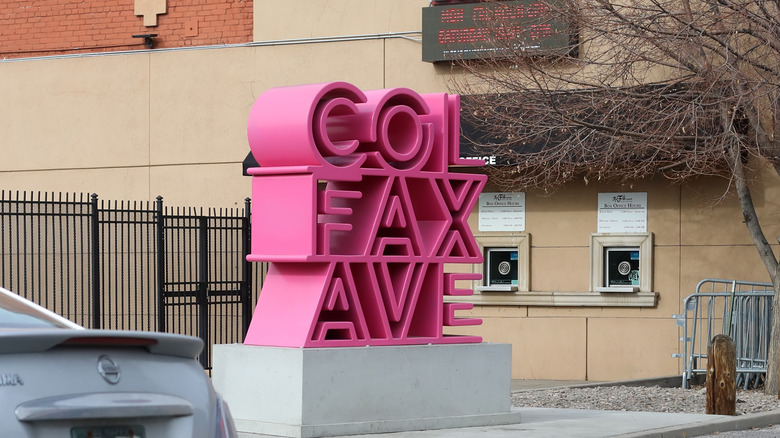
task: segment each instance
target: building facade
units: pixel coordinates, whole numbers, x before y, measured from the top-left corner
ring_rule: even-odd
[[[12,2],[0,16],[4,41],[0,47],[1,138],[0,190],[96,192],[104,199],[151,200],[161,194],[169,205],[228,207],[239,205],[251,194],[249,178],[241,173],[247,151],[246,120],[253,101],[271,87],[338,80],[352,83],[364,90],[405,86],[420,93],[446,92],[465,74],[451,64],[422,62],[422,9],[431,3],[426,0],[269,0],[188,2],[138,0],[117,6],[95,2],[70,9],[72,2],[49,2],[34,11]],[[488,341],[513,344],[513,378],[610,380],[673,375],[681,373],[679,331],[671,315],[681,313],[682,301],[703,278],[767,281],[767,275],[743,222],[736,199],[717,201],[727,188],[723,180],[705,178],[680,186],[671,186],[663,180],[639,181],[630,185],[600,183],[572,184],[550,196],[540,193],[503,193],[489,182],[484,199],[469,221],[486,254],[486,263],[470,269],[487,277],[463,286],[475,288],[474,309],[463,314],[484,319],[481,326],[466,329]],[[780,180],[772,171],[756,174],[754,200],[768,237],[780,235]],[[603,200],[637,198],[629,212],[618,214],[614,228]],[[53,34],[70,23],[92,33]],[[144,39],[131,36],[156,34],[149,50]],[[521,203],[501,209],[493,201]],[[640,221],[638,229],[625,226],[627,219]],[[52,34],[37,41],[38,28]]]
[[[12,59],[85,53],[103,53],[151,48],[168,48],[241,43],[252,41],[252,1],[224,1],[214,0],[198,2],[171,0],[102,1],[80,2],[68,0],[56,0],[47,2],[3,2],[0,6],[0,17],[2,42],[0,46],[0,59]]]

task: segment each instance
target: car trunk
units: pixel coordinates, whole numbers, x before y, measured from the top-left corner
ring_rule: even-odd
[[[37,333],[0,332],[0,427],[1,432],[13,423],[16,430],[37,437],[127,436],[156,437],[187,436],[210,436],[209,420],[215,413],[215,396],[204,380],[209,379],[194,358],[200,351],[202,344],[198,339],[155,333],[78,330],[48,330]],[[209,406],[210,412],[197,412],[205,406]]]

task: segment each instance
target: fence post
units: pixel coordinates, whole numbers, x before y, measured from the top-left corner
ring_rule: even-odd
[[[156,196],[156,212],[155,219],[156,231],[157,279],[157,331],[161,332],[165,332],[166,326],[165,294],[166,253],[163,208],[163,196]]]
[[[242,234],[243,236],[242,249],[243,278],[242,279],[243,287],[241,301],[242,299],[242,340],[245,338],[251,321],[254,307],[252,300],[253,295],[252,284],[252,263],[246,259],[249,254],[251,249],[251,198],[245,198],[244,217],[242,223]]]
[[[209,292],[208,288],[209,284],[209,235],[208,216],[198,216],[199,240],[199,272],[197,301],[199,310],[199,336],[203,341],[205,346],[201,354],[200,361],[205,370],[209,365],[209,350],[210,341],[209,324],[210,320],[209,309]]]
[[[714,337],[708,347],[707,352],[706,401],[706,414],[729,415],[736,415],[736,349],[733,341],[728,335],[720,334]]]
[[[91,260],[92,268],[92,273],[91,277],[92,285],[92,329],[101,329],[101,289],[100,260],[101,256],[100,251],[100,227],[98,205],[98,195],[94,192],[91,196],[91,250],[92,256]]]

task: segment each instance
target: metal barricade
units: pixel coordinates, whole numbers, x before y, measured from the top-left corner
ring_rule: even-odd
[[[698,283],[695,293],[684,299],[683,306],[683,314],[673,316],[682,330],[682,352],[672,356],[684,359],[682,379],[682,388],[689,388],[691,379],[698,374],[706,374],[707,348],[711,339],[718,334],[728,334],[736,344],[737,362],[737,385],[746,389],[750,386],[758,386],[765,377],[769,349],[774,291],[772,284],[743,281],[715,279],[705,279]]]

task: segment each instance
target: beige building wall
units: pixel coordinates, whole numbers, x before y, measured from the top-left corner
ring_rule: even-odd
[[[531,379],[569,379],[610,380],[681,374],[681,361],[671,356],[681,351],[678,339],[681,335],[671,315],[682,313],[682,301],[694,291],[698,281],[707,278],[730,279],[768,282],[768,276],[744,224],[738,202],[732,197],[722,200],[725,181],[709,178],[684,186],[672,186],[662,181],[637,184],[630,188],[607,184],[569,186],[551,197],[526,192],[526,235],[530,241],[529,291],[511,294],[519,304],[478,305],[462,315],[483,318],[483,326],[453,329],[453,333],[476,333],[493,342],[511,342],[513,346],[513,377]],[[653,290],[658,296],[654,306],[622,307],[621,303],[599,306],[584,300],[580,306],[523,304],[555,297],[588,296],[590,267],[589,235],[597,231],[597,196],[599,192],[628,192],[647,192],[648,202],[648,231],[654,235],[653,262]],[[780,234],[780,179],[772,169],[765,169],[756,179],[754,187],[755,201],[766,235],[778,252],[780,248],[776,239]],[[505,241],[509,242],[519,233],[506,233]],[[476,219],[472,213],[472,230],[478,228]],[[476,231],[478,240],[485,234]],[[502,301],[508,301],[507,295],[501,295]],[[483,295],[472,299],[479,302]]]
[[[406,86],[421,92],[445,91],[447,78],[433,66],[421,62],[419,35],[407,32],[420,30],[420,8],[428,2],[404,0],[374,2],[328,1],[255,2],[256,44],[201,49],[145,51],[89,56],[34,58],[0,61],[0,91],[4,116],[1,121],[3,158],[0,162],[0,188],[11,190],[96,192],[104,199],[152,199],[161,194],[168,205],[199,205],[207,207],[229,207],[243,204],[243,199],[250,195],[249,179],[241,175],[241,163],[249,150],[246,138],[246,118],[253,102],[266,89],[279,86],[340,80],[350,82],[364,89]],[[310,39],[323,36],[334,37],[329,43]]]
[[[264,90],[278,86],[339,80],[350,82],[363,89],[407,87],[422,93],[447,91],[452,79],[450,66],[421,62],[421,10],[429,0],[297,0],[283,1],[255,0],[255,43],[236,46],[58,58],[42,58],[0,62],[0,133],[0,190],[98,193],[102,199],[152,200],[162,194],[167,205],[210,207],[239,207],[250,194],[250,178],[241,175],[241,163],[247,153],[246,120],[252,103]],[[663,181],[640,182],[630,187],[606,184],[573,184],[551,196],[526,193],[526,232],[493,235],[499,241],[525,240],[528,248],[528,291],[514,293],[508,303],[488,302],[489,297],[478,295],[476,308],[466,314],[484,318],[483,326],[453,329],[483,335],[486,341],[513,344],[513,378],[609,380],[679,374],[681,363],[670,355],[679,351],[679,333],[671,314],[680,313],[682,301],[703,277],[767,281],[766,273],[741,219],[740,208],[733,198],[714,204],[726,187],[723,181],[705,178],[684,186],[669,186]],[[599,192],[646,192],[648,197],[648,231],[653,234],[652,303],[639,306],[629,302],[600,302],[590,289],[591,261],[590,238],[597,230],[597,197]],[[756,180],[755,200],[770,242],[780,233],[780,179],[768,170]],[[475,213],[469,223],[477,230]]]

